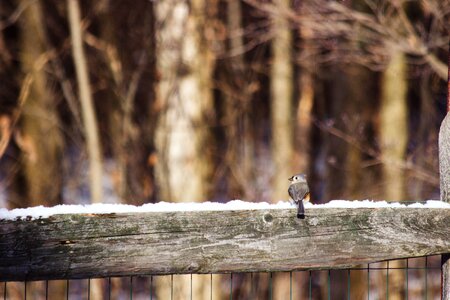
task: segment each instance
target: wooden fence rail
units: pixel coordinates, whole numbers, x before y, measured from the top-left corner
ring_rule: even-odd
[[[418,208],[307,208],[307,217],[303,220],[296,219],[296,209],[284,209],[137,213],[55,215],[47,218],[32,220],[23,219],[19,221],[0,220],[0,281],[20,280],[67,279],[155,274],[249,272],[344,268],[364,263],[419,256],[450,253],[450,209]]]

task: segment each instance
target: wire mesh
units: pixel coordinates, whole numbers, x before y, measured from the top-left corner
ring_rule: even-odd
[[[157,275],[122,277],[110,277],[102,279],[56,280],[21,282],[3,282],[0,286],[0,294],[5,299],[145,299],[385,299],[396,298],[400,295],[400,299],[440,299],[441,283],[441,275],[440,256],[425,257],[375,263],[339,270],[308,270],[304,271],[218,274]]]

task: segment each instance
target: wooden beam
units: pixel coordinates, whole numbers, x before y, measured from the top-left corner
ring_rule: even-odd
[[[440,177],[440,191],[441,201],[450,202],[450,41],[449,43],[448,63],[447,104],[447,113],[441,125],[439,133],[439,155]],[[442,290],[441,299],[446,300],[450,300],[450,253],[442,254],[442,278]]]
[[[308,269],[339,268],[385,260],[438,254],[450,252],[450,209],[390,208],[359,208],[355,209],[329,208],[308,208],[305,220],[296,219],[296,209],[245,210],[235,211],[212,211],[87,215],[78,214],[56,215],[45,219],[12,221],[0,220],[0,280],[21,280],[66,279],[155,274],[236,272],[281,271]]]
[[[441,125],[439,135],[439,154],[440,176],[440,192],[441,200],[445,202],[450,202],[450,113],[448,112]],[[450,300],[450,252],[442,255],[442,292],[441,299],[446,300]],[[450,95],[448,102],[450,106]],[[449,81],[449,90],[450,88],[450,79]]]

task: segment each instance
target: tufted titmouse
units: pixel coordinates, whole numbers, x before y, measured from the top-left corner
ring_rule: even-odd
[[[298,211],[297,216],[300,220],[305,218],[305,214],[303,201],[310,201],[310,195],[309,188],[307,183],[305,174],[297,174],[288,179],[291,181],[288,191],[289,195],[298,206]]]

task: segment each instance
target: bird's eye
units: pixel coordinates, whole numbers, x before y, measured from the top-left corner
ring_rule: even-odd
[[[294,180],[298,180],[298,177],[296,176],[295,175]]]

